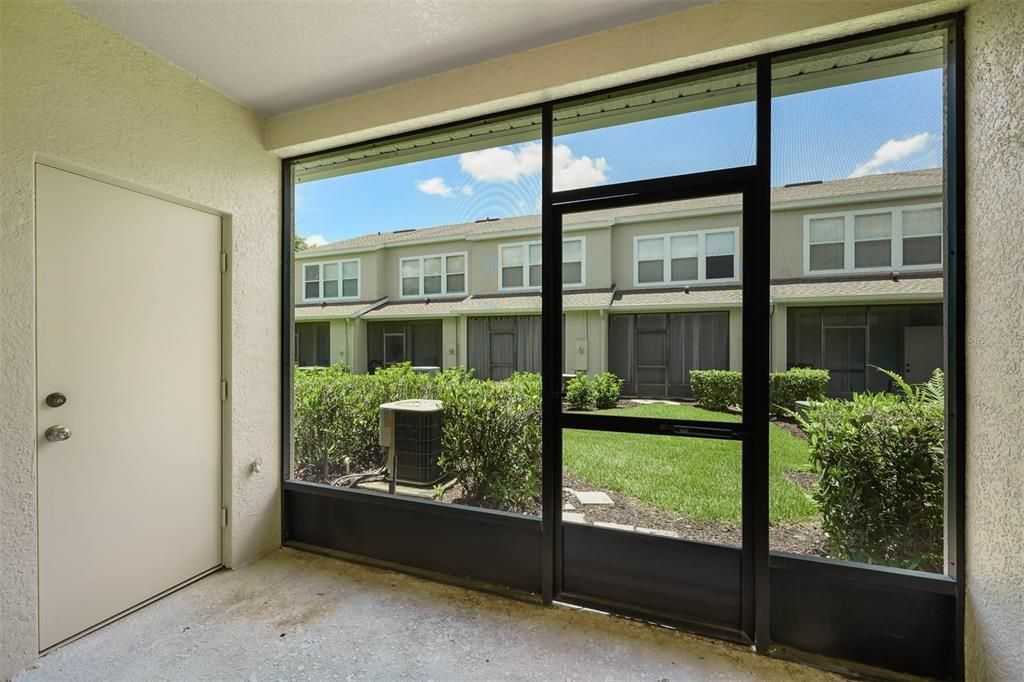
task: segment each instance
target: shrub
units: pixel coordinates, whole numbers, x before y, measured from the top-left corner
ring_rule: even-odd
[[[925,387],[909,387],[900,377],[891,375],[903,393],[856,394],[852,400],[825,400],[814,403],[798,420],[809,438],[811,460],[822,474],[814,495],[822,511],[823,527],[829,537],[832,553],[838,558],[927,570],[941,570],[943,555],[943,379],[939,370]]]
[[[567,382],[565,393],[565,400],[571,410],[582,410],[587,408],[593,403],[592,388],[591,381],[587,375],[583,374],[579,374]]]
[[[306,478],[314,478],[326,482],[344,472],[342,461],[347,456],[356,471],[367,471],[383,466],[385,459],[384,452],[378,443],[379,435],[378,415],[380,404],[410,398],[430,398],[436,393],[431,377],[413,371],[409,365],[393,366],[373,374],[350,374],[343,365],[326,368],[296,370],[294,424],[296,473]]]
[[[594,377],[591,381],[591,398],[596,408],[601,409],[607,409],[614,408],[617,404],[620,396],[623,380],[610,372],[604,372]]]
[[[443,401],[445,418],[442,433],[442,466],[459,480],[467,499],[482,506],[512,511],[525,511],[534,506],[540,494],[541,460],[542,444],[540,375],[518,373],[504,381],[483,381],[472,379],[445,382],[439,398]]]
[[[739,372],[724,370],[690,370],[690,387],[696,399],[704,408],[712,410],[724,410],[733,405],[738,405],[742,403],[742,376]]]
[[[541,456],[541,380],[538,374],[519,373],[503,382],[477,380],[469,369],[451,369],[432,376],[414,372],[409,365],[397,365],[369,374],[350,374],[344,367],[297,370],[295,379],[294,446],[296,475],[304,479],[328,482],[345,473],[343,458],[349,457],[353,471],[371,471],[384,466],[385,452],[379,445],[379,407],[382,403],[414,398],[443,400],[444,418],[442,433],[442,465],[459,479],[468,502],[520,512],[533,507],[539,495]]]
[[[348,411],[343,406],[347,392],[338,388],[350,375],[344,371],[336,371],[332,367],[313,370],[297,370],[295,375],[294,412],[295,465],[298,472],[305,473],[311,470],[321,477],[327,477],[347,451],[346,430],[341,417]]]
[[[785,372],[774,372],[769,375],[769,400],[772,413],[781,416],[793,413],[796,409],[796,402],[806,400],[817,400],[824,397],[830,377],[829,372],[823,369],[793,368]]]

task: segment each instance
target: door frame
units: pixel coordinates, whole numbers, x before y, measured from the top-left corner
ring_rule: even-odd
[[[233,235],[231,214],[85,166],[55,156],[36,152],[32,156],[33,176],[33,192],[36,193],[35,168],[41,165],[77,175],[81,177],[213,215],[220,219],[220,253],[221,273],[219,298],[220,304],[220,374],[221,385],[220,436],[220,482],[222,515],[221,532],[221,558],[220,565],[179,585],[174,585],[125,611],[116,614],[45,650],[56,648],[96,630],[222,567],[230,567],[234,564],[231,539],[232,531],[232,431],[231,427],[232,399],[231,381],[233,361],[232,356],[232,271]],[[34,458],[38,460],[40,439],[36,438]],[[38,230],[37,215],[33,212],[33,230]],[[39,406],[36,402],[33,416],[38,423]],[[38,293],[34,293],[34,306],[38,306]],[[38,346],[38,338],[33,339],[34,346]],[[38,270],[34,269],[34,278],[38,276]],[[38,357],[35,371],[38,375]],[[38,500],[35,514],[38,518]],[[38,562],[38,540],[36,558]]]
[[[767,597],[759,599],[759,593],[768,591],[768,484],[767,451],[768,405],[767,380],[770,360],[769,294],[767,259],[740,257],[743,298],[743,417],[740,425],[650,418],[621,419],[602,415],[563,413],[559,376],[543,373],[544,455],[543,462],[544,600],[600,605],[593,596],[574,594],[565,590],[565,527],[562,521],[562,433],[565,428],[614,431],[735,440],[742,444],[742,542],[739,590],[740,622],[725,624],[711,616],[656,613],[650,615],[747,644],[767,645]],[[731,194],[742,195],[742,219],[741,254],[768,253],[770,238],[768,194],[759,190],[766,176],[754,165],[742,167],[576,190],[546,193],[543,227],[543,263],[561,263],[562,220],[566,214]],[[561,268],[544,267],[542,318],[546,366],[557,366],[555,352],[564,342],[558,321],[562,314]],[[702,575],[713,576],[719,553],[724,564],[733,564],[726,547],[720,552],[709,551]],[[661,539],[661,543],[647,542],[654,557],[666,543],[681,543],[672,551],[697,550],[699,543]],[[641,613],[645,612],[628,598],[610,600],[605,607]],[[640,592],[626,588],[624,594],[640,598]],[[593,542],[601,543],[600,533],[593,533]],[[573,535],[590,534],[573,527]]]

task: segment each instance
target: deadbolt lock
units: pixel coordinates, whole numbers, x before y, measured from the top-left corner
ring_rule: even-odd
[[[62,442],[68,440],[71,436],[71,432],[67,427],[60,425],[55,425],[46,429],[45,434],[45,438],[50,442]]]
[[[63,405],[68,401],[65,395],[59,392],[55,392],[46,396],[45,403],[50,407],[56,408]]]

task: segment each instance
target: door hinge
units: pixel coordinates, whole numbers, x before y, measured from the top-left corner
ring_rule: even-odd
[[[228,524],[228,508],[221,508],[221,527],[226,528]]]
[[[228,398],[228,382],[225,380],[221,380],[221,400],[225,402]]]
[[[220,252],[220,270],[223,274],[227,272],[227,254],[224,252]]]

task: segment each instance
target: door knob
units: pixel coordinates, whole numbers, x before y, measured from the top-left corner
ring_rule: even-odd
[[[72,435],[69,429],[61,425],[55,425],[46,429],[45,434],[45,438],[50,442],[60,442],[68,440]]]

